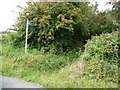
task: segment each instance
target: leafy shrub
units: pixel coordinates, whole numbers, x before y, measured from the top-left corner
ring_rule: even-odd
[[[93,39],[89,40],[88,40],[87,44],[85,46],[85,51],[83,57],[84,55],[84,59],[86,62],[86,72],[87,72],[86,74],[93,78],[96,78],[98,80],[104,79],[105,80],[112,81],[117,83],[118,77],[118,58],[119,60],[118,53],[118,32],[117,31],[110,33],[103,34],[105,33],[103,33],[99,36],[95,36],[91,38]]]
[[[100,34],[103,32],[110,32],[116,29],[115,24],[114,26],[113,21],[106,16],[106,13],[99,13],[93,12],[92,8],[91,7],[90,8],[88,3],[69,2],[53,3],[47,2],[49,3],[32,2],[28,2],[28,7],[23,9],[23,11],[21,12],[17,23],[16,26],[18,29],[18,36],[16,37],[14,42],[16,43],[15,45],[19,44],[23,44],[24,46],[25,40],[25,28],[26,18],[30,19],[29,20],[29,21],[33,21],[38,25],[35,27],[29,27],[28,36],[28,43],[29,47],[34,48],[45,49],[45,51],[50,51],[48,50],[52,49],[56,52],[60,51],[61,52],[71,51],[74,47],[75,49],[79,43],[79,42],[83,42],[91,36],[91,35]],[[30,12],[29,16],[26,16],[26,13]]]
[[[15,34],[16,33],[3,33],[5,34],[1,34],[1,41],[2,43],[0,44],[4,44],[9,42],[9,44],[13,42],[11,41]]]
[[[120,11],[119,7],[120,5],[120,1],[119,0],[116,2],[111,4],[113,4],[112,12],[117,21],[117,23],[119,23],[120,25]]]

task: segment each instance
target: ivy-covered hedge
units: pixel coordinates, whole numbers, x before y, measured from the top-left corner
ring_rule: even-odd
[[[90,7],[88,3],[86,3],[80,2],[82,3],[74,2],[60,2],[52,3],[48,2],[44,3],[38,2],[28,2],[28,7],[23,9],[23,10],[20,14],[19,19],[18,17],[18,22],[16,25],[16,26],[18,29],[18,35],[14,42],[16,46],[23,44],[24,46],[25,40],[25,28],[26,18],[30,19],[29,20],[29,21],[33,21],[38,25],[35,27],[29,27],[28,36],[28,42],[29,48],[40,48],[38,49],[44,48],[47,52],[50,48],[51,49],[57,52],[58,51],[63,51],[63,52],[72,50],[72,49],[77,47],[80,43],[82,43],[92,35],[99,34],[103,32],[110,32],[114,30],[115,30],[116,26],[113,23],[112,19],[111,19],[107,16],[106,12],[97,13],[92,9],[95,7]],[[26,12],[27,14],[29,11],[29,16],[26,16]]]
[[[88,41],[86,45],[85,44],[85,48],[84,55],[83,56],[87,66],[86,67],[86,72],[87,72],[86,74],[90,76],[92,78],[94,78],[98,80],[108,80],[112,81],[116,83],[118,82],[118,59],[119,61],[118,52],[118,32],[117,31],[110,33],[103,34],[105,33],[103,33],[99,36],[95,36],[91,38],[93,39],[89,40]]]

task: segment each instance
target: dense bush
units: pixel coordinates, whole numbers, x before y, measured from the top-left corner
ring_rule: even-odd
[[[102,80],[100,79],[116,82],[117,84],[118,78],[118,59],[119,61],[118,52],[118,33],[117,31],[115,32],[110,33],[112,34],[107,33],[105,34],[103,33],[99,36],[95,36],[91,38],[93,39],[89,40],[88,41],[86,45],[85,46],[84,59],[86,62],[86,66],[87,64],[86,69],[87,75],[88,75],[93,78],[96,78],[98,80]]]
[[[6,32],[2,34],[0,34],[1,35],[1,39],[0,40],[1,40],[1,44],[3,44],[7,43],[12,44],[13,42],[14,37],[15,38],[17,34],[16,33]]]
[[[115,13],[112,15],[114,15],[118,23],[120,24],[120,1],[118,0],[117,2],[113,3],[112,13]]]
[[[35,48],[39,48],[39,49],[43,48],[47,51],[51,49],[56,52],[59,51],[69,51],[75,48],[81,44],[82,47],[83,45],[85,40],[89,38],[92,35],[99,34],[103,32],[110,32],[114,30],[115,30],[116,26],[112,23],[114,22],[106,16],[106,12],[96,13],[97,12],[93,11],[93,7],[87,6],[90,4],[86,3],[70,2],[53,3],[47,2],[49,3],[32,2],[28,2],[28,7],[23,10],[20,14],[19,19],[18,17],[18,22],[16,25],[16,26],[18,29],[18,36],[16,37],[14,42],[17,43],[14,45],[17,45],[24,44],[25,40],[25,28],[26,18],[30,19],[29,20],[29,21],[33,21],[38,24],[37,25],[36,27],[29,27],[28,43],[29,47]],[[30,12],[29,16],[26,16],[26,13]]]

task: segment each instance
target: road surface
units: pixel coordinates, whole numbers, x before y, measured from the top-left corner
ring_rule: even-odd
[[[28,82],[25,81],[17,78],[12,77],[8,77],[0,75],[0,82],[1,80],[0,85],[0,89],[3,88],[43,88],[43,87],[37,84],[32,83]]]

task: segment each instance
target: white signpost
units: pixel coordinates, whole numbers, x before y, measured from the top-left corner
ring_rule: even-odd
[[[26,38],[25,49],[25,53],[27,53],[27,41],[28,29],[28,20],[27,18],[26,29]]]
[[[27,43],[28,31],[28,27],[31,26],[36,26],[37,24],[33,22],[29,22],[28,18],[27,20],[26,27],[26,34],[25,47],[25,53],[27,53]]]

